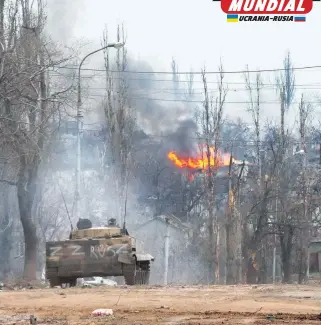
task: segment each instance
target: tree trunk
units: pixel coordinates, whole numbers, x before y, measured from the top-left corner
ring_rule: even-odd
[[[283,283],[287,284],[291,282],[291,259],[289,258],[282,259],[283,269]]]
[[[307,185],[305,172],[306,166],[306,160],[303,169],[303,198],[304,202],[303,213],[299,218],[299,221],[302,227],[299,233],[299,246],[297,249],[299,254],[298,255],[299,259],[298,260],[298,284],[306,283],[308,280],[307,274],[308,266],[308,257],[310,233],[308,225],[309,225],[309,221],[307,201]]]
[[[216,254],[215,263],[215,284],[220,284],[220,233],[219,218],[216,218],[216,241],[215,250]]]
[[[294,230],[291,225],[288,225],[284,227],[283,232],[280,236],[281,252],[282,257],[283,279],[283,283],[290,283],[291,281],[291,260],[292,246],[292,242],[294,231]]]
[[[232,226],[230,218],[227,220],[226,229],[226,284],[235,284],[234,269],[234,262],[233,245],[232,238],[233,240],[232,229],[231,231]]]
[[[248,247],[246,263],[247,263],[247,275],[246,280],[247,284],[256,284],[258,279],[258,266],[259,268],[257,261],[257,250],[258,244],[252,239],[249,244]]]
[[[298,283],[301,284],[306,283],[308,279],[307,278],[307,272],[308,264],[307,266],[308,260],[308,248],[306,247],[307,245],[304,238],[302,238],[300,247],[298,249],[298,258]],[[305,235],[303,231],[303,233],[299,235],[302,237]]]
[[[0,276],[4,279],[6,279],[10,272],[10,253],[12,246],[12,224],[10,220],[8,215],[4,215],[3,217],[5,221],[2,226],[5,229],[0,236],[0,248],[1,252],[0,257]],[[8,226],[7,224],[8,221]]]
[[[236,237],[236,277],[237,275],[236,282],[238,283],[242,283],[243,281],[243,271],[242,252],[242,217],[240,212],[239,211],[235,211],[236,223],[236,231],[235,235]]]
[[[257,281],[253,281],[253,273],[251,266],[250,259],[250,249],[251,239],[249,235],[248,223],[246,218],[243,219],[242,231],[243,235],[242,240],[242,249],[243,269],[243,283],[254,283]],[[257,276],[255,275],[254,275],[255,278]]]
[[[236,243],[235,222],[233,219],[233,216],[234,212],[232,207],[231,209],[229,209],[228,217],[226,227],[226,284],[236,284],[237,282],[237,270],[236,261],[237,257],[235,253],[236,249]]]
[[[240,213],[235,209],[234,194],[231,188],[229,192],[228,212],[226,228],[226,254],[227,258],[226,263],[226,268],[227,272],[226,279],[226,284],[236,284],[242,282],[242,232],[242,222]]]
[[[48,121],[47,96],[47,90],[45,70],[43,68],[39,76],[40,76],[40,80],[39,87],[41,98],[39,101],[40,107],[40,112],[39,117],[40,121],[39,128],[39,132],[37,142],[37,148],[34,152],[30,151],[26,154],[23,150],[20,153],[20,162],[17,185],[19,212],[24,234],[25,247],[24,264],[24,269],[23,278],[27,281],[37,280],[37,251],[38,245],[37,228],[32,218],[34,200],[37,192],[37,188],[38,172],[40,164],[40,155],[44,147],[46,127]],[[39,58],[40,66],[44,68],[45,64],[43,50],[40,46],[39,51]],[[34,30],[36,41],[40,43],[39,26]],[[28,116],[33,115],[31,111]],[[34,119],[31,124],[35,123]]]
[[[226,279],[226,284],[236,284],[242,282],[242,263],[241,259],[242,255],[242,247],[240,243],[239,233],[241,229],[238,222],[238,213],[233,207],[229,213],[229,217],[227,221],[226,230],[226,244],[227,242],[226,251],[226,257],[227,255],[226,264],[226,272],[227,270]]]
[[[210,200],[213,200],[211,196],[210,195],[208,199],[209,209],[208,208],[209,215],[208,224],[209,240],[208,247],[209,245],[208,263],[210,269],[209,270],[209,283],[214,285],[215,281],[215,267],[216,263],[215,258],[216,253],[215,250],[215,246],[214,225],[214,215],[213,202]]]
[[[12,220],[12,216],[10,216],[9,205],[11,202],[10,197],[11,189],[8,185],[4,185],[1,189],[3,193],[3,199],[2,197],[3,205],[3,209],[0,213],[0,229],[2,230],[0,234],[0,276],[3,276],[4,280],[9,275],[10,271],[10,252],[12,248],[12,224],[13,224]]]
[[[262,284],[266,284],[267,282],[267,271],[266,254],[266,250],[267,244],[266,237],[263,241],[262,246],[258,255],[258,257],[259,263],[258,261],[259,266],[258,279],[258,283]]]
[[[28,281],[36,280],[37,260],[37,240],[36,227],[32,219],[31,213],[32,203],[29,198],[28,192],[24,188],[24,186],[18,185],[18,200],[20,216],[21,221],[24,235],[25,246],[24,263],[24,269],[23,278]]]
[[[19,210],[20,214],[20,218],[22,225],[24,236],[25,247],[24,260],[24,269],[23,278],[28,281],[36,280],[37,262],[37,249],[38,243],[36,226],[32,219],[32,209],[33,201],[35,193],[35,182],[34,178],[35,172],[28,169],[25,160],[22,156],[20,160],[20,165],[18,178],[17,191]]]

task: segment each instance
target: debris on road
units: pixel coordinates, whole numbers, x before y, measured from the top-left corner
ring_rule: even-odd
[[[88,278],[82,279],[84,278],[78,279],[79,284],[83,287],[87,287],[104,286],[117,286],[117,282],[110,279],[106,279],[102,277],[90,277],[92,278]]]
[[[30,315],[30,324],[34,325],[37,324],[37,319],[34,315]]]
[[[97,316],[109,316],[113,315],[113,310],[111,309],[97,309],[93,311],[92,314],[92,315]]]
[[[270,314],[268,314],[268,316],[267,314],[265,318],[271,320],[275,320],[276,319],[274,315]]]
[[[13,325],[23,324],[27,324],[28,320],[30,320],[30,317],[26,315],[0,315],[0,324]]]

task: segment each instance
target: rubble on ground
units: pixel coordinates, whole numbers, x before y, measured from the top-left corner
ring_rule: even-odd
[[[94,316],[112,316],[113,314],[113,310],[111,309],[97,309],[93,311],[92,314]]]
[[[49,285],[48,284],[38,280],[32,281],[28,281],[21,279],[18,279],[14,280],[8,280],[0,283],[0,290],[7,290],[14,291],[18,290],[35,289],[43,289],[49,287]]]

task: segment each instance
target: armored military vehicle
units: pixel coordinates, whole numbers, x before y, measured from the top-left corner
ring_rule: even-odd
[[[117,226],[115,219],[110,219],[106,227],[93,228],[90,219],[80,219],[77,224],[78,229],[72,230],[68,240],[52,242],[46,242],[46,277],[52,287],[66,284],[70,286],[75,286],[78,278],[98,276],[104,277],[109,276],[124,276],[126,285],[148,284],[150,273],[150,264],[155,258],[149,254],[143,253],[138,241],[133,237],[129,235],[125,227],[121,228]]]

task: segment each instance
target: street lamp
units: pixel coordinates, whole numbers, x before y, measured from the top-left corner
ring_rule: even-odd
[[[110,43],[103,47],[91,52],[84,57],[80,63],[78,69],[78,85],[77,90],[78,94],[77,105],[77,113],[76,117],[77,121],[77,158],[76,175],[75,198],[76,199],[75,204],[76,215],[79,221],[80,217],[79,203],[80,199],[80,183],[81,161],[81,139],[80,139],[82,114],[81,108],[82,104],[81,97],[81,69],[84,62],[88,57],[96,53],[108,48],[114,48],[118,50],[124,46],[124,43],[116,42],[118,43]]]

